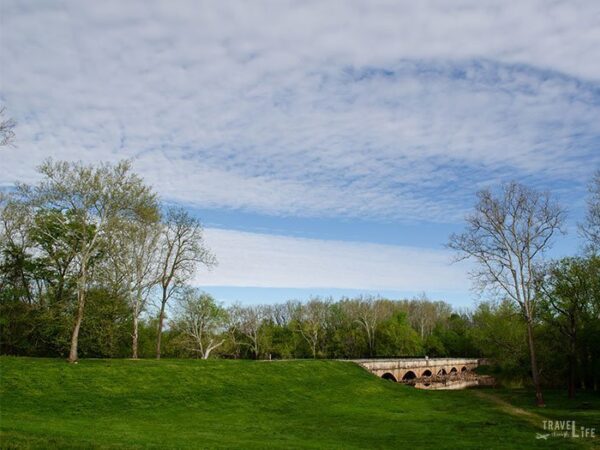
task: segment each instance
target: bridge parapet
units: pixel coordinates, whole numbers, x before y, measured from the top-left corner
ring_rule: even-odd
[[[396,381],[408,381],[417,378],[448,375],[453,374],[459,374],[472,371],[479,365],[479,360],[475,358],[403,358],[399,359],[370,359],[352,360],[356,363],[379,377],[390,379]]]

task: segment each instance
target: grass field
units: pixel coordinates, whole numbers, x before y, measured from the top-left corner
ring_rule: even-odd
[[[320,448],[328,449],[377,448],[592,448],[599,440],[575,440],[552,437],[546,440],[536,438],[545,417],[575,420],[581,425],[598,427],[600,398],[592,395],[569,402],[558,392],[548,394],[548,407],[541,410],[531,406],[531,394],[524,391],[469,390],[463,391],[423,391],[379,379],[351,363],[331,361],[281,361],[277,362],[168,360],[85,360],[74,366],[59,360],[2,357],[1,363],[1,409],[0,424],[2,448]]]

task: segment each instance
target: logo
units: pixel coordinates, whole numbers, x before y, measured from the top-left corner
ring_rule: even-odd
[[[543,420],[543,428],[546,433],[536,433],[536,439],[546,440],[550,437],[557,437],[577,439],[594,439],[596,436],[596,429],[593,427],[578,426],[575,420]]]

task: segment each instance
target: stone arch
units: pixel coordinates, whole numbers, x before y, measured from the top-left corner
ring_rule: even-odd
[[[461,373],[467,372],[468,370],[469,369],[465,366],[463,366],[461,370]]]
[[[395,382],[397,382],[397,381],[396,377],[392,374],[388,372],[386,373],[385,373],[380,377],[383,379]]]
[[[447,373],[445,369],[443,368],[441,368],[437,373],[437,375],[446,375]]]
[[[423,371],[421,375],[423,377],[431,377],[432,375],[432,374],[431,370],[427,369]]]
[[[450,371],[450,373],[456,373],[458,372],[456,367],[452,367]]]
[[[417,377],[415,373],[414,372],[409,370],[409,371],[406,372],[402,378],[402,381],[408,381],[416,378]]]

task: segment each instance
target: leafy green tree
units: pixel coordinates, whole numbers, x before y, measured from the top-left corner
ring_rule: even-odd
[[[543,278],[539,280],[540,294],[543,298],[544,316],[545,321],[552,325],[565,337],[567,342],[568,380],[568,394],[571,399],[575,396],[577,376],[577,361],[579,342],[579,337],[586,323],[600,320],[594,313],[594,305],[600,303],[600,258],[596,257],[584,258],[571,258],[561,259],[550,264],[547,268]]]
[[[108,237],[126,221],[134,219],[155,203],[155,196],[139,177],[131,172],[130,164],[124,161],[115,165],[103,164],[97,167],[85,165],[81,163],[55,162],[48,160],[38,169],[43,178],[36,186],[19,184],[14,195],[14,199],[32,209],[36,216],[51,217],[51,220],[42,220],[42,226],[37,226],[37,233],[54,242],[51,248],[59,248],[71,257],[76,281],[77,307],[70,345],[69,362],[78,360],[78,338],[84,315],[87,294],[94,266],[101,254],[106,248]]]
[[[526,339],[527,334],[526,325],[518,308],[511,300],[503,300],[498,303],[494,302],[483,302],[478,305],[472,316],[473,327],[471,333],[473,344],[483,356],[492,360],[493,362],[503,374],[511,374],[521,377],[528,373],[522,369],[527,366],[528,354]]]
[[[211,353],[224,344],[225,340],[224,331],[227,320],[227,313],[226,309],[216,302],[214,298],[208,294],[193,288],[188,287],[182,291],[178,299],[178,307],[175,320],[176,327],[182,332],[186,339],[187,345],[192,351],[200,355],[202,359],[208,359]]]
[[[48,210],[42,209],[36,212],[33,223],[29,231],[33,244],[41,251],[37,259],[38,265],[42,271],[41,278],[45,280],[50,296],[54,302],[60,303],[68,297],[70,292],[76,288],[76,274],[74,270],[75,250],[79,244],[80,235],[77,224],[69,214],[55,209]]]
[[[35,260],[32,254],[34,245],[31,239],[30,231],[32,220],[31,210],[24,205],[14,200],[13,196],[0,194],[0,218],[2,227],[0,229],[0,292],[5,300],[11,299],[17,301],[23,300],[31,305],[35,302],[34,283],[34,274],[36,267]]]
[[[131,325],[131,316],[127,298],[118,292],[102,287],[93,287],[87,293],[88,302],[85,315],[82,324],[79,342],[79,351],[83,357],[109,358],[124,357],[128,354],[128,343]]]
[[[356,323],[356,300],[345,298],[337,302],[331,304],[330,308],[328,332],[326,339],[326,345],[328,357],[337,358],[367,357],[370,351],[367,339],[367,335],[363,327]]]
[[[464,314],[452,313],[448,319],[437,323],[432,333],[439,341],[443,349],[444,353],[438,355],[443,356],[448,355],[466,357],[474,357],[480,354],[473,344],[471,333],[472,329],[472,323],[469,317]],[[430,350],[427,354],[433,354]]]
[[[423,349],[423,344],[418,332],[411,327],[404,312],[397,311],[390,318],[382,322],[379,327],[377,333],[377,355],[387,357],[410,356],[422,355]]]

